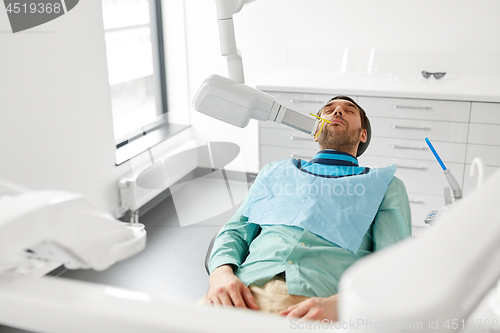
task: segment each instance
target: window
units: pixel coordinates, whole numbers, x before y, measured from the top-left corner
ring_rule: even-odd
[[[102,0],[109,81],[111,89],[112,107],[115,141],[117,146],[117,165],[140,153],[145,150],[137,147],[145,145],[131,145],[134,141],[142,138],[153,131],[163,130],[167,133],[153,135],[157,142],[148,142],[147,147],[158,143],[179,130],[168,125],[166,114],[168,105],[167,101],[161,13],[161,0]]]

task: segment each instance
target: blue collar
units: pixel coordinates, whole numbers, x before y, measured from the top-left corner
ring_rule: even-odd
[[[344,152],[336,151],[332,149],[326,149],[318,152],[310,162],[299,160],[297,167],[302,171],[316,176],[330,178],[337,178],[356,175],[364,174],[369,172],[369,168],[359,167],[358,160],[350,154]]]
[[[334,165],[351,166],[355,167],[359,166],[358,160],[351,154],[331,149],[326,149],[318,152],[310,162],[311,163],[317,163],[330,165]]]

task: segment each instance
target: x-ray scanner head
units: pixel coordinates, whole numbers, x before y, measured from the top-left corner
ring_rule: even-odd
[[[310,135],[315,133],[319,120],[305,114],[291,110],[276,102],[274,97],[261,91],[230,79],[216,75],[210,75],[201,85],[195,96],[193,106],[198,111],[225,122],[240,127],[246,127],[251,119],[266,121],[272,121],[284,124]]]
[[[263,92],[227,78],[216,75],[211,75],[203,82],[194,99],[194,108],[199,111],[212,117],[225,122],[242,128],[247,126],[250,119],[267,120],[272,117],[272,113],[275,102],[273,97]]]
[[[247,126],[251,118],[262,121],[272,121],[286,125],[312,136],[316,133],[321,120],[306,114],[289,109],[278,103],[274,97],[261,91],[230,79],[216,75],[212,75],[205,79],[196,94],[193,103],[193,107],[200,112],[222,121],[242,128]],[[358,146],[357,156],[360,156],[368,147],[371,137],[371,127],[369,121],[367,123],[367,141]]]

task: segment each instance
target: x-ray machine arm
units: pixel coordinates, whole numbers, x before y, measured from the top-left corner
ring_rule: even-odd
[[[217,15],[219,30],[220,46],[222,55],[227,57],[228,74],[229,78],[239,83],[244,83],[244,75],[241,54],[236,45],[235,32],[234,28],[233,15],[239,12],[245,4],[249,3],[256,0],[216,0],[217,11]]]
[[[220,120],[239,127],[246,127],[251,119],[263,121],[272,121],[286,125],[310,135],[314,135],[319,123],[317,119],[305,114],[288,109],[276,101],[274,97],[259,90],[245,85],[241,55],[236,45],[233,18],[233,14],[239,12],[244,5],[255,0],[216,0],[219,31],[221,54],[227,57],[228,74],[230,78],[226,78],[216,75],[210,75],[202,84],[195,95],[193,106],[198,111]]]

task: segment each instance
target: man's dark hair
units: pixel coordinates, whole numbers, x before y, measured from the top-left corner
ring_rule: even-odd
[[[361,122],[361,126],[363,129],[367,129],[368,125],[368,120],[366,114],[366,113],[353,99],[347,96],[345,96],[339,95],[341,96],[336,96],[330,99],[325,105],[335,100],[346,100],[354,104],[358,109],[360,114]],[[318,111],[317,115],[320,116],[324,107],[323,107]]]

